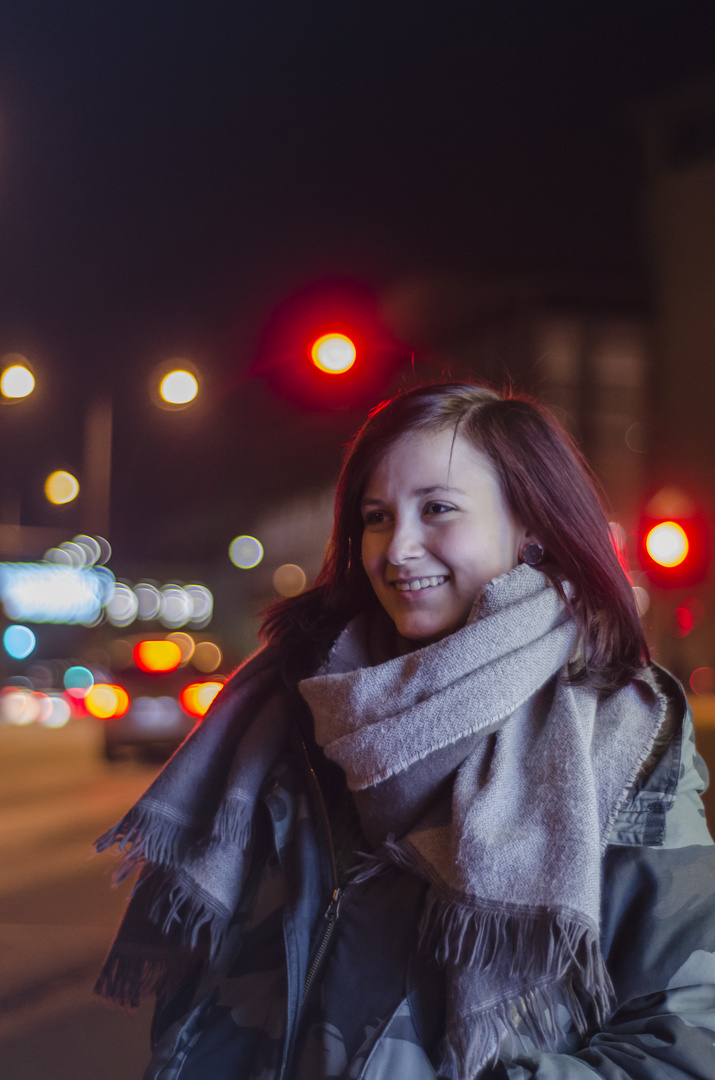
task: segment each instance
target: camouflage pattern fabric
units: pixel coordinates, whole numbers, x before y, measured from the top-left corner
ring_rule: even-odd
[[[253,870],[219,962],[169,1002],[160,1002],[155,1019],[155,1048],[143,1080],[435,1080],[444,1008],[444,982],[439,968],[415,950],[416,926],[426,885],[397,868],[344,890],[326,955],[301,1006],[307,972],[325,934],[325,914],[333,888],[329,858],[312,810],[301,770],[287,757],[276,765],[265,787]],[[602,947],[618,1001],[607,1023],[584,1039],[572,1031],[549,1053],[534,1047],[527,1035],[502,1042],[499,1062],[482,1076],[491,1080],[715,1080],[715,848],[706,828],[700,794],[708,782],[705,768],[695,749],[691,716],[678,692],[684,723],[655,768],[615,821],[603,867]]]

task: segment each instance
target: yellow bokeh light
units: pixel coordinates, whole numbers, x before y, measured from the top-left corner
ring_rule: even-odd
[[[79,482],[70,472],[59,470],[50,474],[45,481],[44,489],[47,500],[56,505],[61,505],[73,501],[79,493],[80,487]]]
[[[196,645],[192,659],[194,667],[203,672],[207,673],[215,671],[221,663],[222,659],[222,653],[219,647],[211,641],[203,641]]]
[[[112,684],[95,683],[83,701],[89,714],[99,719],[106,719],[123,716],[127,711],[130,703],[127,692],[120,686]]]
[[[648,532],[645,542],[646,549],[650,557],[658,564],[665,567],[674,567],[683,562],[687,556],[689,549],[688,537],[682,527],[674,521],[664,521],[655,526]]]
[[[345,334],[333,332],[322,336],[313,343],[310,353],[312,361],[319,370],[329,374],[342,374],[351,368],[355,362],[357,353],[354,343]]]
[[[4,397],[16,399],[27,397],[33,390],[35,386],[35,380],[33,374],[25,364],[23,357],[11,354],[3,358],[6,361],[12,359],[16,361],[5,367],[0,378],[0,391]]]
[[[179,648],[181,652],[181,665],[186,664],[191,658],[195,649],[195,644],[194,640],[190,634],[183,632],[176,632],[167,635],[167,640],[174,642]]]
[[[188,371],[181,369],[176,369],[164,376],[160,383],[159,392],[161,397],[165,402],[176,405],[189,403],[195,398],[198,392],[198,383],[196,377]]]
[[[282,596],[287,598],[299,595],[305,589],[306,583],[306,577],[305,573],[301,567],[295,564],[288,563],[282,565],[277,568],[273,575],[273,585],[276,591]]]

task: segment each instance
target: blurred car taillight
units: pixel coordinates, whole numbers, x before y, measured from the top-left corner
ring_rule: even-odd
[[[182,652],[180,647],[174,640],[155,640],[151,639],[138,642],[133,651],[133,658],[137,667],[144,672],[159,673],[165,673],[173,671],[178,668],[182,661]]]
[[[84,698],[84,704],[87,711],[94,717],[106,720],[120,717],[126,714],[130,705],[129,696],[124,688],[115,684],[95,683]]]
[[[198,718],[203,717],[222,688],[224,683],[216,681],[198,683],[190,683],[182,690],[179,698],[181,706],[188,715]]]

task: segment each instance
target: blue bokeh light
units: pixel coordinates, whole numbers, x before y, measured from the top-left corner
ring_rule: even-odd
[[[15,659],[24,659],[32,653],[36,644],[36,637],[33,631],[28,627],[16,624],[8,627],[5,631],[3,637],[3,642],[6,652]]]

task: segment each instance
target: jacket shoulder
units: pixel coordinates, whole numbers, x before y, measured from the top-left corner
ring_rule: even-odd
[[[659,690],[667,699],[666,717],[662,729],[631,793],[615,819],[608,841],[610,846],[683,847],[693,845],[712,845],[713,841],[708,831],[701,795],[708,785],[708,770],[696,747],[692,711],[680,682],[665,669],[653,664],[650,669]]]

